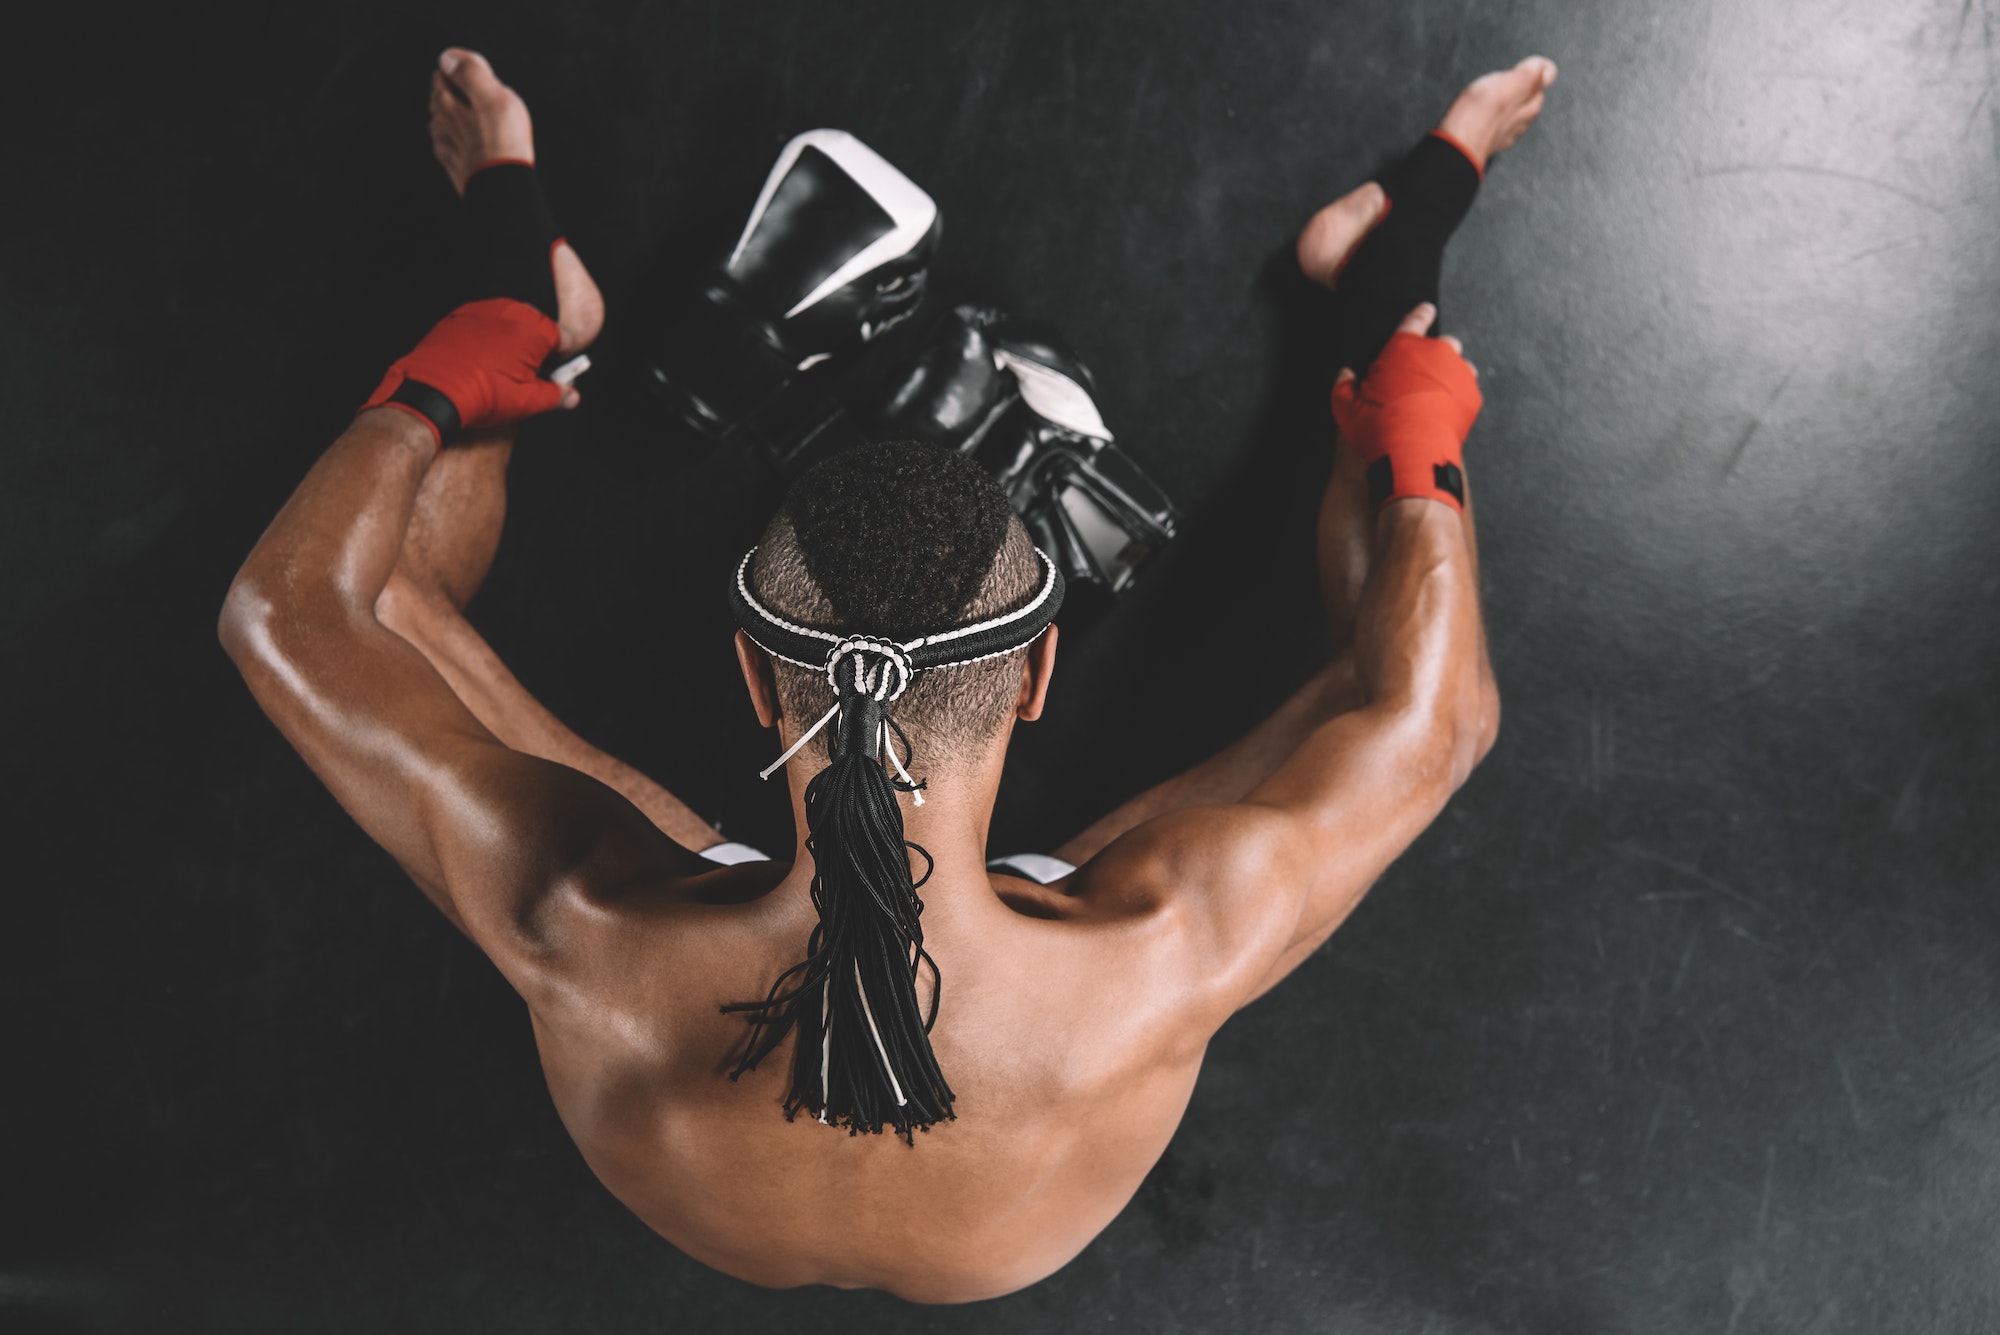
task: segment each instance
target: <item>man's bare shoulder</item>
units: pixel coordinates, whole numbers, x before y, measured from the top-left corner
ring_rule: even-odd
[[[1120,836],[1078,870],[1074,892],[1107,916],[1167,913],[1199,901],[1247,878],[1282,873],[1298,853],[1293,843],[1296,821],[1274,808],[1246,802],[1189,807],[1146,821]]]
[[[719,867],[690,854],[690,864],[676,874],[567,885],[547,910],[542,932],[565,940],[563,956],[577,967],[552,971],[539,987],[522,992],[539,1024],[568,1029],[575,1018],[579,1035],[608,1032],[604,1018],[613,1011],[635,1017],[625,1032],[676,1022],[680,1003],[740,961],[771,953],[768,942],[810,929],[810,913],[777,892],[792,868],[789,862],[759,861]]]
[[[1146,821],[1119,837],[1078,870],[1068,884],[1076,924],[1106,928],[1142,955],[1145,975],[1188,1001],[1192,1012],[1217,1024],[1239,1004],[1242,992],[1283,948],[1297,924],[1299,853],[1292,819],[1274,809],[1252,803],[1191,807]]]

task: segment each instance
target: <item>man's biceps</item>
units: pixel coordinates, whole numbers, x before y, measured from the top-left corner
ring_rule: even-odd
[[[578,851],[576,796],[563,793],[557,767],[471,734],[436,735],[421,774],[412,775],[415,808],[450,886],[469,880],[506,880],[545,873],[551,853]]]
[[[1395,750],[1396,737],[1390,722],[1374,716],[1373,711],[1359,710],[1337,717],[1314,728],[1272,774],[1252,792],[1251,798],[1264,804],[1292,810],[1309,809],[1379,771]]]
[[[1400,827],[1414,811],[1426,822],[1441,807],[1451,791],[1451,752],[1434,731],[1419,721],[1392,717],[1384,719],[1343,719],[1327,725],[1251,796],[1256,800],[1298,816],[1309,825]]]
[[[1443,804],[1442,788],[1435,795],[1426,788],[1402,790],[1370,785],[1363,781],[1321,793],[1303,807],[1279,807],[1289,823],[1285,877],[1296,886],[1305,905],[1332,903],[1350,895],[1357,900],[1427,827]],[[1301,911],[1311,917],[1309,906]]]

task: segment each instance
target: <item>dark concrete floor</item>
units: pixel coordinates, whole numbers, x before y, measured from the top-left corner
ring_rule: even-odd
[[[42,39],[8,42],[0,348],[0,788],[11,867],[0,974],[0,1327],[203,1332],[876,1330],[1985,1332],[2000,1329],[2000,860],[1996,854],[2000,431],[2000,129],[1993,0],[1769,0],[907,5],[433,3],[42,12]],[[1543,123],[1497,168],[1447,264],[1446,315],[1484,372],[1489,404],[1468,453],[1481,493],[1487,609],[1507,719],[1496,755],[1325,952],[1219,1036],[1180,1135],[1131,1207],[1074,1265],[1026,1293],[959,1312],[916,1309],[878,1295],[754,1290],[681,1258],[598,1188],[549,1109],[519,1002],[337,809],[253,707],[213,640],[213,619],[234,563],[355,402],[438,311],[452,199],[423,141],[425,70],[448,39],[484,47],[533,105],[556,209],[608,292],[613,320],[585,412],[529,429],[506,547],[475,619],[555,710],[752,839],[783,832],[748,711],[686,708],[689,697],[735,698],[718,577],[771,500],[767,481],[659,424],[619,382],[621,331],[670,257],[728,230],[786,135],[822,123],[853,129],[933,191],[946,214],[945,285],[1059,323],[1100,373],[1110,423],[1196,517],[1153,581],[1066,659],[1048,720],[1020,738],[997,842],[1038,847],[1256,718],[1323,652],[1307,573],[1309,495],[1326,462],[1314,304],[1282,262],[1302,218],[1426,126],[1467,78],[1536,50],[1563,65]],[[1211,648],[1175,649],[1168,632],[1190,607],[1215,618]],[[1227,673],[1238,689],[1190,717],[1182,682]]]

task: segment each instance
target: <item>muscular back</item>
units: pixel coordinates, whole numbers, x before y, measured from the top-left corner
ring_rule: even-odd
[[[435,626],[381,620],[421,488],[439,461],[435,436],[399,412],[364,412],[308,475],[243,565],[223,610],[220,634],[260,704],[343,805],[527,999],[556,1104],[594,1170],[641,1217],[694,1256],[757,1283],[867,1285],[934,1302],[990,1296],[1033,1282],[1079,1251],[1125,1204],[1179,1122],[1207,1041],[1227,1016],[1310,953],[1431,819],[1491,743],[1497,717],[1478,619],[1469,516],[1427,499],[1392,500],[1376,518],[1352,648],[1240,744],[1114,812],[1057,853],[1082,868],[1062,893],[985,875],[985,838],[1005,752],[1005,731],[940,779],[921,810],[910,795],[907,833],[937,856],[922,923],[947,989],[932,1041],[958,1110],[914,1145],[783,1120],[787,1048],[737,1084],[723,1078],[748,1028],[719,1007],[758,999],[802,955],[811,926],[810,866],[714,869],[694,852],[718,836],[678,803],[565,733],[528,699],[455,613]],[[1055,653],[1052,626],[1027,650],[1015,717],[1038,714]],[[766,726],[780,722],[769,671],[737,640],[754,706]],[[1327,496],[1361,504],[1359,467],[1344,453]],[[790,767],[795,827],[804,831],[805,773]]]
[[[1124,1206],[1165,1147],[1184,1110],[1215,1020],[1200,988],[1168,993],[1148,982],[1173,935],[1162,914],[1110,906],[1125,899],[1079,873],[1073,895],[1010,879],[927,887],[926,939],[946,987],[932,1043],[958,1097],[957,1117],[906,1144],[893,1136],[857,1136],[782,1114],[793,1040],[736,1083],[725,1077],[748,1032],[743,1019],[718,1013],[722,1002],[759,998],[800,953],[814,919],[802,887],[783,865],[757,864],[711,873],[690,897],[640,897],[603,921],[626,940],[614,955],[628,982],[593,991],[555,987],[530,993],[538,1045],[559,1112],[598,1177],[633,1211],[683,1251],[757,1284],[880,1287],[917,1301],[964,1301],[1009,1292],[1049,1274],[1079,1252]]]

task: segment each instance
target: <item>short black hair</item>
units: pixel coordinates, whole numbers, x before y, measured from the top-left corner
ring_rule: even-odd
[[[999,485],[988,473],[958,454],[926,441],[906,440],[857,445],[819,464],[794,482],[759,544],[749,579],[756,596],[778,614],[818,630],[907,640],[1006,612],[1030,599],[1043,578],[1039,558]],[[949,764],[951,753],[986,741],[1001,727],[1016,701],[1025,648],[989,660],[920,672],[892,712],[929,764]],[[780,705],[799,727],[807,726],[834,702],[824,676],[777,661]]]

